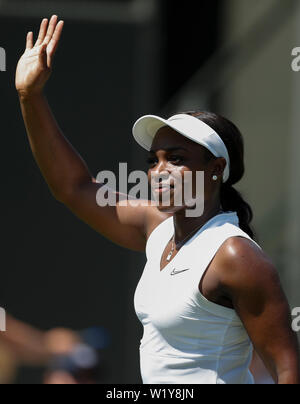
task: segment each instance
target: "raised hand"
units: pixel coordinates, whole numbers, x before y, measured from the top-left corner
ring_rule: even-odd
[[[17,66],[15,82],[17,91],[21,94],[29,95],[34,94],[41,93],[51,74],[54,56],[57,49],[62,32],[64,23],[62,20],[58,22],[58,18],[55,14],[50,21],[47,18],[42,20],[38,37],[35,43],[33,41],[33,32],[29,32],[27,35],[26,46],[25,52],[20,59]]]

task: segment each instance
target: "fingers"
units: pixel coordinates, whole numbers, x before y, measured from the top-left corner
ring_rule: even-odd
[[[44,18],[41,23],[39,33],[36,42],[33,47],[33,33],[31,32],[27,33],[26,46],[26,50],[32,50],[29,57],[33,57],[39,55],[44,66],[46,59],[46,66],[51,67],[55,53],[57,49],[58,45],[63,29],[64,21],[58,21],[58,17],[55,15],[53,15],[48,24],[48,19]]]
[[[33,32],[28,32],[26,40],[26,49],[32,49],[33,47]]]
[[[47,31],[48,23],[48,18],[47,20],[46,18],[42,20],[40,27],[40,29],[37,41],[36,40],[35,46],[38,46],[42,44],[44,40]]]
[[[41,23],[39,33],[35,46],[39,46],[42,44],[48,44],[51,40],[57,24],[58,17],[55,15],[53,15],[50,20],[48,25],[48,19],[44,18]]]
[[[49,44],[55,31],[55,30],[57,23],[58,17],[55,15],[53,15],[50,20],[47,32],[45,38],[44,36],[43,44]]]
[[[56,26],[50,42],[47,49],[48,57],[48,67],[51,67],[53,59],[54,56],[58,46],[59,42],[63,29],[64,25],[64,21],[60,21]]]

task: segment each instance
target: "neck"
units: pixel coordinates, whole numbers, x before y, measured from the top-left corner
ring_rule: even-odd
[[[175,244],[179,244],[189,236],[194,231],[199,230],[212,218],[220,213],[221,208],[220,203],[218,203],[206,209],[205,208],[203,215],[199,217],[195,217],[190,218],[185,216],[185,210],[177,212],[174,216],[175,238]]]

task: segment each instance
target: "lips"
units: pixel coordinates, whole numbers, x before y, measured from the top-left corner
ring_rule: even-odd
[[[158,189],[166,189],[164,188],[169,189],[173,189],[174,187],[175,186],[171,185],[167,184],[169,185],[160,185],[156,187],[153,188]]]
[[[153,188],[174,188],[174,183],[172,182],[162,183],[164,182],[160,182],[158,183],[153,185]]]
[[[174,185],[166,184],[159,184],[159,186],[157,186],[153,187],[154,192],[159,193],[165,193],[169,192],[174,189]]]

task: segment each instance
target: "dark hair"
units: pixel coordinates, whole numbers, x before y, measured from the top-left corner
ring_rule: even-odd
[[[251,207],[243,198],[240,192],[239,192],[232,186],[240,181],[243,176],[245,171],[244,160],[244,143],[242,135],[238,128],[229,120],[219,115],[209,112],[186,112],[184,113],[195,117],[207,124],[216,131],[226,145],[229,155],[231,164],[230,167],[230,176],[226,183],[222,183],[220,195],[222,209],[225,211],[236,211],[238,216],[240,228],[248,234],[252,239],[256,239],[254,232],[250,225],[253,218],[253,213]],[[207,155],[209,159],[216,158],[208,151]]]

